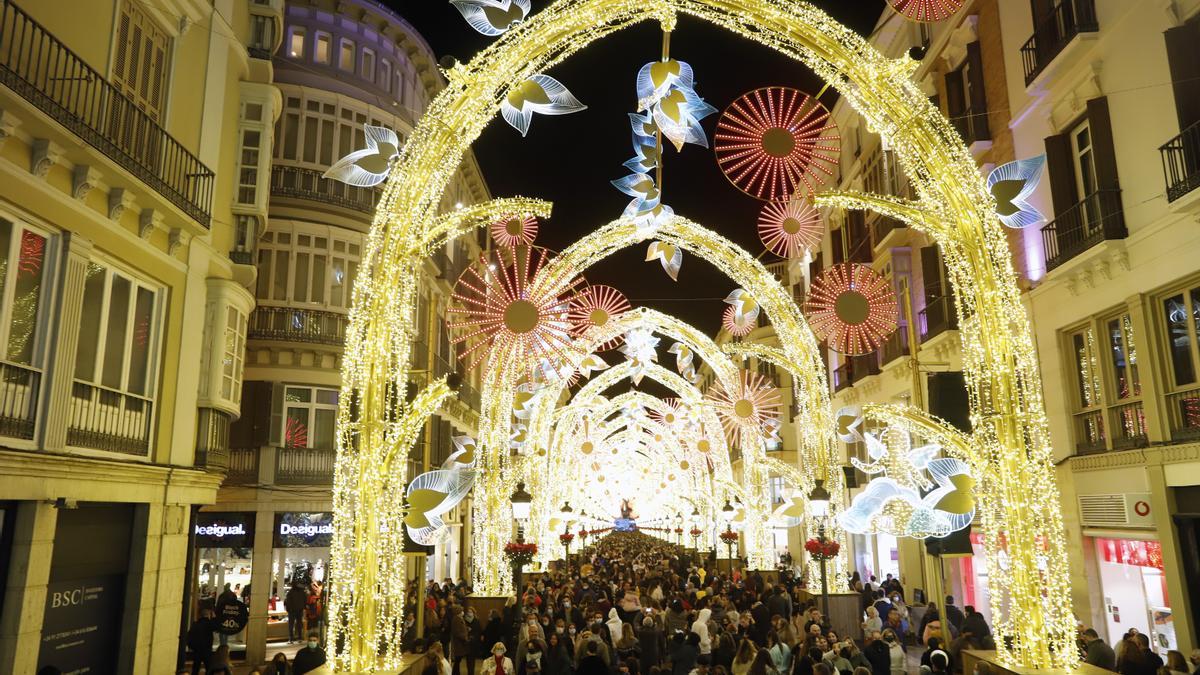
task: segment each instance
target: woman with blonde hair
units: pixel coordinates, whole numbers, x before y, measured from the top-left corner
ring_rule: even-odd
[[[865,611],[866,613],[866,618],[861,624],[865,635],[869,635],[873,631],[882,631],[882,622],[877,609],[873,606],[868,606]]]
[[[756,645],[750,639],[743,639],[739,646],[731,667],[731,671],[732,675],[747,675],[755,659],[757,651]]]

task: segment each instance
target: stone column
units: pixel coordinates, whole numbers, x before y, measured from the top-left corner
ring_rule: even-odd
[[[1180,548],[1177,528],[1171,515],[1178,512],[1175,497],[1165,478],[1166,469],[1162,461],[1162,448],[1146,449],[1146,469],[1150,493],[1151,510],[1161,547],[1165,579],[1167,584],[1167,594],[1171,607],[1179,651],[1187,656],[1197,645],[1193,643],[1192,614],[1190,604],[1193,598],[1189,597],[1187,589],[1195,586],[1196,580],[1188,580],[1184,575],[1183,552]]]
[[[43,449],[50,451],[60,451],[65,448],[80,319],[87,268],[92,247],[89,241],[72,232],[64,232],[62,236],[64,252],[60,259],[62,263],[57,275],[58,292],[50,314],[53,318],[47,334],[52,336],[46,357],[45,382],[43,386],[43,398],[39,415]]]
[[[51,503],[24,501],[19,503],[11,554],[11,562],[4,590],[4,608],[0,618],[0,672],[19,674],[34,674],[37,664],[58,512]]]
[[[251,580],[251,593],[249,601],[249,621],[245,630],[246,648],[246,662],[252,666],[262,664],[266,659],[266,642],[269,599],[271,590],[274,519],[275,512],[268,505],[257,511],[256,515]]]
[[[154,622],[149,635],[149,673],[170,672],[175,667],[179,645],[181,612],[190,612],[192,608],[183,606],[184,587],[192,581],[187,578],[190,571],[187,566],[189,539],[189,506],[185,504],[168,504],[163,507],[158,561],[158,584],[152,609]]]

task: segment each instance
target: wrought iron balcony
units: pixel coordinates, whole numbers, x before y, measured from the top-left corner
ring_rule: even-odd
[[[1104,421],[1104,412],[1102,408],[1075,414],[1076,448],[1078,454],[1093,454],[1105,452],[1107,448]]]
[[[951,115],[951,122],[959,134],[965,144],[969,146],[977,142],[991,140],[990,130],[988,122],[988,110],[977,110],[967,109]]]
[[[276,340],[323,344],[340,346],[344,344],[348,318],[346,314],[302,308],[276,307],[259,306],[251,314],[247,335],[249,339]]]
[[[228,462],[228,468],[225,483],[230,484],[242,485],[258,483],[258,468],[259,448],[233,448],[229,451]]]
[[[1140,400],[1114,406],[1109,409],[1113,441],[1113,449],[1118,450],[1148,446],[1148,439],[1143,404]]]
[[[906,227],[905,223],[896,219],[879,214],[870,225],[872,248],[878,248],[888,234],[898,229],[902,229]]]
[[[306,200],[358,211],[367,214],[373,214],[381,193],[378,189],[352,186],[338,181],[322,178],[322,171],[301,167],[276,164],[272,166],[271,179],[271,196]]]
[[[209,227],[214,174],[147,114],[77,55],[9,0],[0,0],[0,82],[135,176],[204,227]]]
[[[1172,440],[1182,442],[1200,439],[1200,387],[1195,387],[1190,389],[1166,395],[1166,407]]]
[[[834,393],[839,392],[872,375],[877,375],[881,372],[878,363],[876,356],[875,353],[851,357],[834,371]]]
[[[1172,202],[1200,187],[1200,122],[1189,127],[1165,144],[1160,149],[1167,189],[1167,202]]]
[[[75,380],[73,387],[67,433],[67,444],[72,446],[146,457],[149,453],[153,414],[153,401],[143,397]]]
[[[882,347],[882,363],[886,365],[901,357],[909,355],[907,327],[901,325],[887,338]]]
[[[1094,0],[1062,0],[1042,17],[1035,17],[1035,31],[1021,49],[1026,86],[1030,85],[1037,77],[1074,38],[1081,33],[1095,32],[1099,30]]]
[[[13,438],[34,439],[36,413],[40,395],[41,371],[32,368],[0,360],[0,435]]]
[[[337,451],[330,449],[317,449],[280,447],[276,451],[275,483],[279,485],[332,485]]]
[[[1098,190],[1058,216],[1054,221],[1041,229],[1048,272],[1105,240],[1124,239],[1127,235],[1120,195],[1120,190]]]
[[[947,331],[958,329],[956,307],[952,296],[943,296],[928,302],[925,308],[918,313],[919,326],[922,338],[927,340]]]

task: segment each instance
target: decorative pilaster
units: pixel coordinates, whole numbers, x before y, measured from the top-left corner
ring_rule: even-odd
[[[34,673],[38,657],[58,512],[51,503],[22,500],[19,504],[12,547],[7,583],[4,589],[3,612],[0,616],[0,672],[15,673]]]
[[[84,288],[92,245],[89,241],[72,232],[64,232],[63,247],[58,285],[59,290],[51,320],[54,324],[48,334],[53,336],[47,356],[46,379],[43,387],[42,422],[42,446],[49,451],[60,451],[66,446],[67,426]]]

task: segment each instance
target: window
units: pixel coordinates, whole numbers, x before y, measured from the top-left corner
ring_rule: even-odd
[[[1101,318],[1068,334],[1067,343],[1073,388],[1076,446],[1081,453],[1106,451],[1110,440],[1113,450],[1145,445],[1147,437],[1139,369],[1131,315],[1123,311],[1115,315]]]
[[[774,506],[782,503],[785,499],[785,494],[786,488],[783,476],[770,476],[769,483],[771,502]]]
[[[276,158],[305,164],[310,168],[323,170],[327,168],[338,158],[365,147],[364,124],[368,123],[391,127],[391,122],[369,117],[365,105],[354,104],[347,100],[340,102],[287,97],[277,125],[274,144]]]
[[[233,307],[227,307],[227,319],[224,337],[224,350],[222,360],[222,375],[221,394],[222,398],[240,404],[243,370],[244,346],[247,316]]]
[[[339,392],[333,389],[287,386],[285,389],[283,426],[281,436],[284,447],[293,448],[305,448],[329,450],[334,448],[334,425],[336,420]]]
[[[1109,352],[1114,395],[1118,399],[1135,398],[1141,396],[1141,384],[1138,370],[1137,355],[1130,314],[1126,313],[1110,319],[1106,322],[1106,331],[1109,343]]]
[[[35,367],[41,367],[44,337],[44,313],[49,283],[47,274],[48,252],[52,240],[49,235],[12,221],[0,217],[0,301],[4,310],[0,316],[0,344],[5,345],[3,359],[9,363]]]
[[[1095,334],[1091,326],[1068,336],[1071,361],[1075,375],[1075,394],[1074,398],[1076,445],[1080,453],[1103,451],[1106,447],[1101,399],[1100,369]]]
[[[251,37],[250,48],[269,52],[274,48],[275,32],[276,23],[274,17],[265,15],[251,14]]]
[[[243,129],[242,134],[237,193],[237,203],[245,205],[254,205],[257,201],[259,178],[260,145],[262,141],[261,131],[249,129]]]
[[[382,87],[386,92],[390,92],[392,87],[391,63],[385,59],[381,61],[380,68],[380,80]]]
[[[317,31],[316,35],[313,59],[316,63],[329,65],[331,61],[331,36],[327,33]]]
[[[122,5],[118,22],[112,76],[113,84],[140,109],[156,121],[160,121],[165,99],[166,81],[169,70],[166,63],[170,49],[170,38],[142,8],[141,4],[132,0],[126,0]]]
[[[274,301],[284,304],[310,303],[332,309],[347,309],[351,301],[350,290],[357,273],[361,252],[361,243],[332,237],[333,228],[318,230],[269,232],[263,236],[259,246],[257,298],[261,301]]]
[[[375,52],[368,48],[364,48],[362,53],[361,74],[363,78],[373,83],[375,80]]]
[[[302,27],[293,26],[289,29],[288,50],[288,56],[292,58],[300,59],[304,58],[306,47],[306,30]]]
[[[1093,150],[1090,124],[1086,120],[1070,132],[1073,157],[1073,166],[1075,177],[1077,194],[1086,197],[1092,195],[1097,189],[1095,158]],[[1095,200],[1086,199],[1084,203],[1086,206],[1082,213],[1088,223],[1096,222],[1098,215]]]
[[[84,295],[74,375],[77,381],[153,400],[156,361],[153,357],[159,337],[160,312],[158,306],[159,289],[93,261],[88,267],[84,284]]]
[[[343,38],[340,42],[340,46],[338,66],[341,70],[348,72],[354,72],[355,68],[355,61],[356,47],[353,41]]]
[[[1168,349],[1172,382],[1175,388],[1196,384],[1197,363],[1200,359],[1197,346],[1197,336],[1200,332],[1200,287],[1195,287],[1168,297],[1163,300],[1162,310],[1168,341]]]
[[[979,141],[991,140],[987,115],[987,104],[982,65],[982,55],[980,43],[976,41],[967,45],[967,53],[965,59],[959,68],[946,74],[945,79],[947,106],[947,114],[965,142],[969,144]]]
[[[269,145],[272,138],[263,117],[271,118],[263,101],[244,100],[242,104],[240,123],[240,149],[238,161],[236,204],[265,212],[266,204],[266,191],[263,187],[269,173]]]

